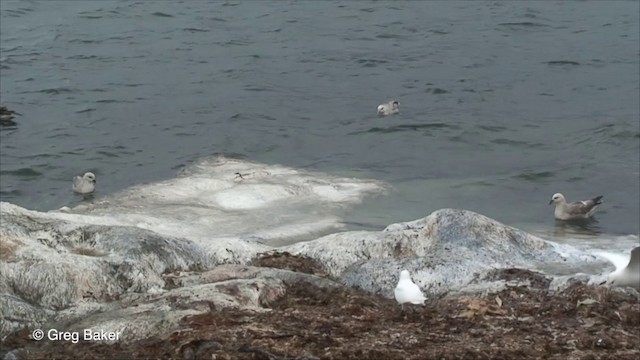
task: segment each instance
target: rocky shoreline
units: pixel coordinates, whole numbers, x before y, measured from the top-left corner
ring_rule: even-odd
[[[274,297],[264,297],[258,302],[265,311],[231,308],[218,308],[210,301],[202,300],[203,312],[182,318],[178,327],[166,336],[143,339],[128,343],[120,342],[109,344],[81,341],[77,343],[30,340],[28,328],[13,334],[3,341],[3,349],[13,349],[5,359],[231,359],[497,359],[635,359],[640,353],[640,305],[638,292],[630,288],[609,288],[576,282],[559,292],[549,292],[550,279],[539,273],[518,269],[505,269],[497,272],[496,277],[507,281],[507,286],[503,291],[475,296],[444,297],[427,301],[425,305],[403,310],[391,299],[343,286],[328,287],[292,277],[284,292]],[[254,260],[255,265],[285,269],[300,274],[310,273],[324,279],[321,266],[308,258],[285,254],[265,255]]]

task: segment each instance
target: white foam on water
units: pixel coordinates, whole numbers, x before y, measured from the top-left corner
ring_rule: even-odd
[[[562,263],[554,264],[549,263],[545,264],[539,264],[540,269],[555,274],[572,274],[577,272],[594,275],[608,273],[614,269],[612,265],[619,266],[614,261],[601,255],[603,253],[617,252],[627,253],[639,244],[639,239],[637,235],[614,235],[600,234],[598,235],[565,237],[560,239],[546,240],[554,247],[554,251],[565,258],[578,256],[583,262],[577,267],[573,266],[569,267]],[[628,262],[628,258],[624,261]]]
[[[636,234],[624,234],[626,235],[601,233],[596,230],[588,229],[576,229],[569,227],[560,227],[556,226],[555,228],[532,228],[523,227],[522,229],[540,238],[560,244],[570,245],[579,249],[587,251],[601,249],[605,251],[610,251],[619,252],[628,250],[640,244],[640,237]]]
[[[257,184],[255,185],[246,185],[231,189],[224,190],[213,195],[212,199],[220,208],[232,210],[247,210],[265,207],[278,201],[286,201],[299,195],[283,186],[266,184]]]
[[[292,241],[308,240],[342,228],[341,215],[348,206],[360,202],[365,196],[384,193],[388,186],[380,181],[336,177],[325,174],[308,172],[277,165],[268,165],[220,156],[215,156],[200,161],[186,168],[177,178],[153,184],[138,185],[90,204],[82,205],[67,211],[51,212],[52,216],[72,221],[103,225],[115,225],[134,226],[167,235],[209,241],[224,238],[236,238],[261,241],[267,244],[282,244]]]

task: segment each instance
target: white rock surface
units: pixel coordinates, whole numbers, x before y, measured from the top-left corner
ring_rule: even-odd
[[[391,298],[397,281],[397,274],[404,269],[409,270],[413,280],[425,293],[428,297],[461,292],[475,283],[493,281],[485,278],[492,270],[518,267],[536,270],[542,269],[541,265],[556,264],[569,272],[577,272],[585,263],[594,262],[604,263],[596,257],[567,246],[559,253],[556,245],[471,211],[450,209],[439,210],[424,218],[409,222],[393,224],[381,232],[349,232],[329,235],[312,241],[297,243],[282,249],[297,255],[309,256],[325,266],[327,272],[349,286],[353,286]]]

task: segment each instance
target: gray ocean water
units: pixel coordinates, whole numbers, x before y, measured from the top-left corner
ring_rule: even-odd
[[[21,113],[16,127],[3,127],[0,133],[0,199],[36,210],[48,210],[85,201],[71,191],[71,177],[91,170],[98,176],[98,198],[135,185],[172,178],[184,165],[215,153],[237,154],[253,160],[339,175],[385,180],[395,188],[390,194],[365,201],[345,215],[351,228],[380,229],[390,223],[418,218],[444,207],[471,209],[511,225],[559,237],[566,233],[638,234],[640,224],[640,3],[636,1],[584,2],[404,1],[253,1],[231,2],[186,1],[0,1],[0,90],[2,104]],[[549,200],[556,191],[575,201],[604,194],[604,202],[594,223],[574,229],[555,223]],[[376,106],[391,99],[400,101],[401,114],[384,118],[376,117]]]

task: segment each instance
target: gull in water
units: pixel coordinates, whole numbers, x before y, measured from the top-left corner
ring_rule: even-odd
[[[74,192],[84,194],[90,193],[95,190],[96,176],[91,172],[87,172],[81,177],[76,175],[73,179],[73,185],[72,187]]]
[[[394,291],[395,298],[400,305],[407,303],[424,305],[424,301],[427,299],[424,295],[420,289],[411,279],[409,272],[406,270],[401,270],[399,281]]]
[[[597,208],[602,202],[601,200],[603,196],[598,196],[589,200],[579,201],[568,203],[562,193],[557,193],[552,196],[549,204],[555,203],[555,210],[554,214],[556,219],[561,220],[566,220],[587,219],[591,217]]]
[[[377,110],[377,114],[382,116],[386,116],[398,113],[399,111],[399,102],[395,100],[392,100],[387,103],[381,104],[378,106]]]
[[[17,124],[11,119],[15,119],[15,115],[22,115],[14,111],[10,110],[5,106],[0,106],[0,124],[4,126],[12,126]]]
[[[596,255],[600,256],[611,262],[615,266],[616,270],[607,276],[607,283],[613,286],[630,286],[640,290],[640,247],[637,247],[632,250],[630,255],[622,254],[617,254],[602,252],[597,252]]]

